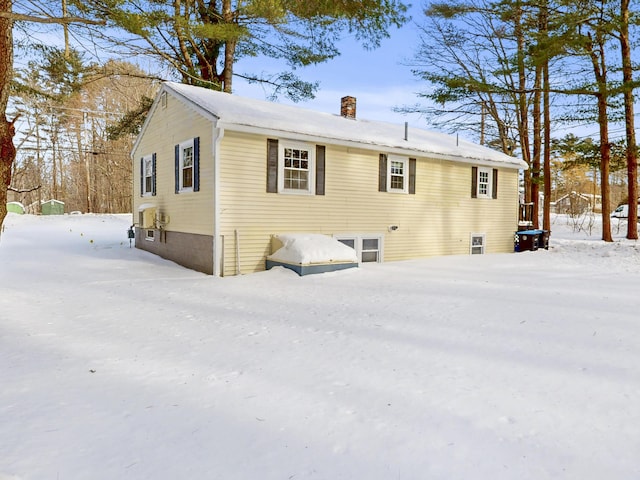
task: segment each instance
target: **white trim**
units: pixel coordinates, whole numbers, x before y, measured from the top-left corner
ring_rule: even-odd
[[[284,194],[303,195],[315,195],[315,146],[305,142],[293,141],[281,138],[278,142],[278,193]],[[285,187],[285,164],[284,153],[286,149],[302,150],[308,152],[307,165],[307,189],[294,189]]]
[[[153,167],[153,153],[148,155],[142,157],[143,168],[142,169],[143,173],[142,184],[143,191],[141,193],[142,197],[153,196],[153,184],[155,173]],[[151,190],[147,191],[146,186],[147,188],[146,182],[147,178],[146,174],[146,170],[147,162],[150,162],[151,166]]]
[[[386,192],[408,194],[409,190],[409,158],[395,155],[387,155],[387,179],[386,186],[387,184]],[[403,188],[394,188],[390,185],[392,185],[392,176],[401,176],[399,175],[392,175],[392,164],[395,163],[402,163],[402,176]]]
[[[185,192],[193,192],[194,187],[195,175],[195,145],[194,138],[184,141],[179,144],[179,156],[178,163],[179,173],[178,177],[179,183],[179,187],[178,191],[182,193]],[[191,167],[192,171],[191,180],[191,187],[184,187],[183,184],[184,156],[184,150],[191,147],[192,155],[191,160],[192,162]]]
[[[484,254],[486,246],[486,233],[471,233],[470,236],[470,251],[469,249],[470,254]],[[480,239],[482,243],[474,243],[474,239]],[[473,250],[481,250],[478,252]]]
[[[379,233],[369,234],[356,234],[343,233],[339,234],[334,234],[333,236],[337,241],[348,240],[353,240],[359,264],[366,263],[382,263],[384,256],[384,235]],[[362,262],[363,244],[363,240],[372,240],[374,239],[378,241],[378,247],[377,251],[378,253],[376,262]],[[368,249],[365,253],[374,251]]]
[[[490,168],[478,166],[477,171],[476,186],[477,190],[476,194],[477,198],[492,198],[493,190],[493,170]],[[487,182],[480,182],[482,172],[487,175]],[[487,192],[481,193],[481,185],[486,185]]]
[[[169,86],[168,84],[163,83],[155,98],[137,137],[131,149],[131,158],[134,158],[133,155],[137,150],[154,115],[161,103],[161,95],[165,93],[169,94],[179,100],[186,106],[195,111],[206,119],[215,123],[219,118],[209,111],[201,107]]]

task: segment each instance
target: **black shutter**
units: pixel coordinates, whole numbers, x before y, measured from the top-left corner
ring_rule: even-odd
[[[278,140],[274,139],[268,139],[267,142],[267,193],[277,193],[278,189]]]
[[[318,195],[325,195],[325,158],[326,150],[325,146],[317,145],[316,148],[316,176],[315,183],[316,181],[315,194]]]
[[[417,162],[415,158],[410,158],[409,161],[409,194],[415,194],[416,192],[416,166]]]
[[[144,157],[140,159],[140,196],[144,195],[145,178]]]
[[[155,196],[156,194],[156,176],[157,178],[156,169],[156,153],[153,153],[152,158],[152,195]]]
[[[382,153],[379,156],[379,192],[387,192],[387,155]]]
[[[473,166],[475,167],[472,167],[472,178],[471,197],[473,198],[477,198],[477,185],[478,167]]]
[[[498,171],[497,169],[493,169],[492,195],[492,199],[497,199],[498,191]]]
[[[195,136],[194,141],[194,148],[193,157],[194,155],[193,164],[193,191],[195,192],[199,191],[200,187],[199,176],[200,148],[200,138]]]
[[[180,189],[180,147],[179,145],[175,145],[175,194],[179,193]]]

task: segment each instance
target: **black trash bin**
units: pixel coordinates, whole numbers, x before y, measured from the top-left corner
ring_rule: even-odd
[[[548,250],[549,248],[549,244],[550,230],[540,230],[541,232],[540,237],[538,243],[538,247],[541,248]]]
[[[536,251],[539,247],[540,239],[542,235],[543,230],[525,230],[523,231],[519,231],[515,233],[514,248],[515,252],[530,251]]]

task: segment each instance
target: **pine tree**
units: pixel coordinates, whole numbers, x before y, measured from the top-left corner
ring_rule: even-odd
[[[392,27],[398,27],[408,20],[405,14],[407,7],[398,0],[335,0],[331,1],[271,0],[73,0],[74,5],[79,11],[96,13],[129,37],[117,43],[113,38],[104,38],[108,43],[121,51],[126,48],[135,53],[147,55],[172,68],[183,83],[198,85],[232,93],[234,77],[241,77],[250,82],[258,82],[271,86],[275,95],[282,93],[294,100],[312,97],[318,86],[316,82],[304,82],[294,74],[294,69],[324,62],[340,54],[336,44],[345,32],[352,34],[368,48],[376,47]],[[238,60],[247,57],[260,57],[286,62],[288,69],[277,74],[267,74],[235,71]]]

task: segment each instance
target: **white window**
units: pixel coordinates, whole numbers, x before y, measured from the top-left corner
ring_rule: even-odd
[[[182,191],[188,191],[193,190],[194,182],[193,184],[194,176],[194,144],[193,139],[190,140],[179,145],[179,189]]]
[[[155,176],[154,168],[153,155],[148,155],[142,159],[143,164],[142,169],[143,176],[142,183],[142,195],[152,195],[154,188],[154,174]]]
[[[378,263],[382,262],[382,257],[383,237],[376,235],[344,234],[346,235],[336,235],[335,238],[342,243],[356,250],[357,255],[360,263],[374,262]]]
[[[362,238],[362,245],[360,255],[361,262],[380,262],[380,252],[381,238]]]
[[[485,234],[472,233],[470,241],[470,254],[484,254],[485,240]]]
[[[314,163],[313,148],[306,144],[280,141],[278,161],[279,167],[278,184],[278,191],[282,193],[294,193],[311,194],[315,193],[314,176]]]
[[[387,165],[387,191],[389,192],[408,193],[409,177],[409,167],[408,158],[399,157],[393,155],[389,155]]]
[[[152,229],[147,229],[145,235],[145,239],[148,241],[154,241],[155,239],[155,231]]]
[[[492,194],[492,169],[490,168],[478,167],[477,172],[477,197],[482,198],[491,198]]]

